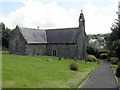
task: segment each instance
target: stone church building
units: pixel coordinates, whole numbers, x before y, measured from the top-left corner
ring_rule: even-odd
[[[41,55],[56,56],[68,58],[85,59],[86,57],[86,51],[87,37],[85,31],[85,21],[83,13],[81,11],[79,19],[79,27],[74,28],[70,28],[54,29],[48,29],[44,30],[40,29],[24,28],[21,28],[17,25],[14,31],[13,32],[9,42],[9,50],[11,54],[26,55]]]

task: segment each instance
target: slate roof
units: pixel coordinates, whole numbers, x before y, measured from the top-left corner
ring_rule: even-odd
[[[23,36],[27,43],[36,43],[34,44],[41,43],[47,43],[46,31],[45,30],[35,29],[24,28],[20,28],[20,30]]]
[[[78,29],[80,28],[70,28],[56,29],[52,29],[48,30],[50,29],[46,30],[36,29],[24,28],[20,28],[20,30],[24,38],[28,44],[35,44],[46,43],[44,44],[49,43],[76,43],[76,39],[78,34]]]
[[[76,38],[78,34],[78,28],[67,28],[65,29],[56,29],[46,30],[47,39],[47,43],[76,43]]]

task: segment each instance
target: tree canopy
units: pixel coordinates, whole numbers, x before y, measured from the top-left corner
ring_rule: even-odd
[[[108,47],[113,56],[115,56],[120,59],[120,55],[119,57],[120,53],[120,22],[118,21],[114,21],[116,22],[112,25],[111,30],[112,31],[108,39],[109,40],[107,46],[108,44]]]
[[[12,30],[4,26],[6,25],[4,23],[0,23],[0,30],[2,42],[2,47],[3,49],[6,48],[8,49],[9,48],[9,44],[8,46],[10,35],[11,37]]]

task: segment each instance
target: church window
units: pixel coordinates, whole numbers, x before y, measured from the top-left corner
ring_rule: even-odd
[[[75,45],[76,51],[77,53],[78,51],[78,45]]]
[[[53,46],[53,51],[52,52],[53,56],[56,56],[57,50],[56,52],[56,48],[57,47]]]

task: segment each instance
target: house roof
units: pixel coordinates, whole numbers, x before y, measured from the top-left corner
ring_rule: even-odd
[[[35,43],[33,44],[46,43],[76,43],[77,36],[78,34],[78,29],[80,28],[76,27],[78,28],[69,28],[55,29],[51,29],[45,30],[37,29],[23,28],[19,28],[23,36],[27,43],[31,44]]]

